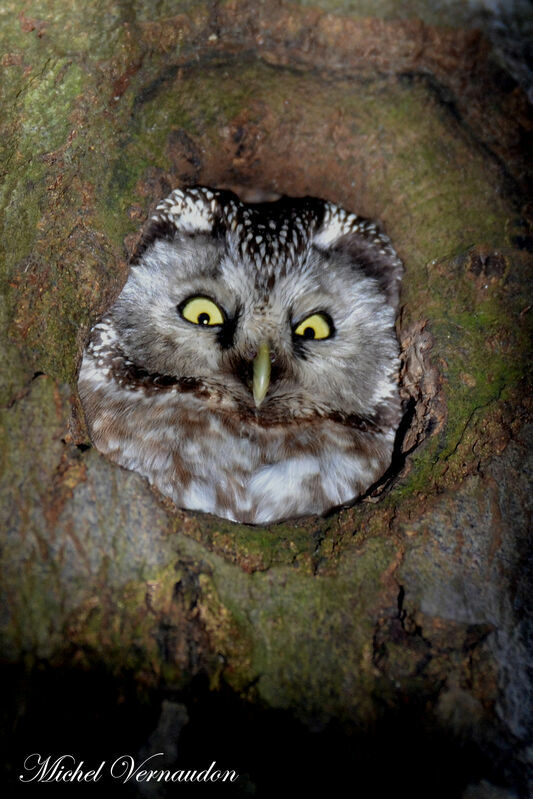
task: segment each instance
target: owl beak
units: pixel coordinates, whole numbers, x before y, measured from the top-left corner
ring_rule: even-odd
[[[267,393],[270,382],[271,368],[270,348],[267,340],[263,340],[259,345],[256,356],[253,361],[253,395],[256,406],[259,408]]]

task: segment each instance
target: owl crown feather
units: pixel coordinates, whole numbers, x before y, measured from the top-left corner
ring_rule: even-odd
[[[301,252],[312,245],[324,251],[331,250],[348,252],[361,269],[378,280],[392,304],[397,302],[403,266],[390,241],[374,221],[350,212],[331,202],[308,196],[297,198],[283,196],[275,202],[244,203],[231,191],[199,186],[185,189],[176,189],[159,203],[132,258],[132,263],[138,263],[145,250],[158,238],[174,239],[176,235],[224,237],[232,239],[240,255],[251,260],[261,272],[267,285],[273,272],[285,270],[293,264]]]

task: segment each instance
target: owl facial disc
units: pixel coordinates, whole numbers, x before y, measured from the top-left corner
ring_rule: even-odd
[[[389,467],[401,411],[398,383],[399,349],[394,326],[403,267],[390,242],[375,223],[322,199],[283,197],[275,202],[243,203],[232,192],[200,187],[176,190],[159,204],[132,260],[128,280],[112,308],[93,326],[80,368],[79,391],[92,441],[109,459],[144,476],[180,508],[209,512],[234,521],[263,525],[293,517],[323,513],[351,503],[371,488]]]

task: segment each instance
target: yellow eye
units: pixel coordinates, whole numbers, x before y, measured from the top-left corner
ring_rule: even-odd
[[[303,320],[294,330],[295,335],[310,339],[327,339],[333,334],[332,325],[325,315],[319,313],[315,313]]]
[[[196,325],[211,326],[222,325],[224,322],[224,316],[220,308],[211,300],[202,296],[198,296],[189,299],[178,308],[183,318],[188,321]]]

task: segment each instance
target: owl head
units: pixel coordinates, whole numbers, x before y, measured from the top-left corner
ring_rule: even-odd
[[[213,406],[264,426],[317,417],[374,419],[389,412],[396,393],[394,378],[398,368],[398,348],[394,324],[402,266],[387,237],[370,221],[347,212],[332,203],[313,198],[284,198],[271,203],[244,204],[231,192],[202,187],[175,191],[159,204],[134,257],[129,278],[111,313],[125,358],[141,372],[167,380],[190,381]]]
[[[387,469],[401,410],[397,384],[398,348],[394,328],[401,264],[386,236],[372,223],[325,201],[308,197],[253,204],[241,202],[232,192],[202,188],[175,191],[158,206],[133,259],[129,277],[115,304],[93,329],[80,368],[79,389],[92,440],[112,460],[145,476],[180,507],[211,512],[236,521],[265,523],[296,516],[320,513],[354,500]]]

